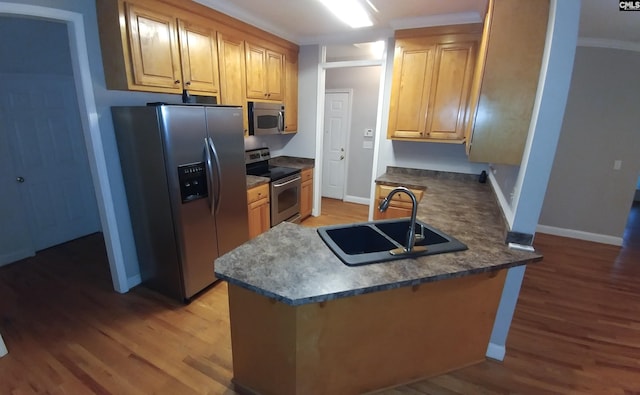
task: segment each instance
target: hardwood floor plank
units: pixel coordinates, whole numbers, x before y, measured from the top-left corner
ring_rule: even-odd
[[[113,292],[102,235],[96,234],[40,252],[34,257],[0,268],[0,330],[10,353],[0,360],[0,394],[225,394],[236,394],[231,383],[232,364],[226,283],[218,283],[188,305],[181,305],[140,286],[123,295]],[[507,353],[504,362],[487,361],[443,375],[381,392],[388,395],[407,394],[548,394],[567,393],[621,395],[640,394],[640,225],[640,213],[625,233],[624,247],[618,247],[540,234],[536,235],[535,245],[545,256],[544,260],[527,268],[507,344]],[[307,219],[302,225],[316,226],[365,221],[368,214],[368,207],[323,198],[323,216]]]

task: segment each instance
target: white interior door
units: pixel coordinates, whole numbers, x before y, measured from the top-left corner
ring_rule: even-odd
[[[36,251],[80,237],[100,230],[99,218],[81,125],[73,78],[64,76],[0,75],[0,103],[3,115],[1,133],[6,135],[1,138],[7,141],[14,175],[2,178],[16,187],[24,209],[14,206],[19,218],[12,218],[14,223],[0,224],[0,228],[15,227],[16,221],[26,223],[30,231],[31,243]],[[4,215],[0,220],[6,221]]]
[[[346,155],[347,149],[346,144],[349,131],[350,107],[350,94],[346,92],[333,92],[325,94],[324,134],[323,143],[322,196],[331,198],[340,199],[344,199],[344,188],[346,169]]]

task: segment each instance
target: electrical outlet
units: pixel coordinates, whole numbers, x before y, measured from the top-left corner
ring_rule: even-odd
[[[615,160],[614,163],[613,169],[615,170],[619,170],[621,169],[622,161],[620,160]]]

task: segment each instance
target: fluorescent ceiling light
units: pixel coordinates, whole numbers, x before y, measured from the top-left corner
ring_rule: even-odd
[[[358,0],[320,0],[328,9],[342,21],[353,28],[357,28],[369,26],[372,26],[373,24],[368,14],[362,5]]]

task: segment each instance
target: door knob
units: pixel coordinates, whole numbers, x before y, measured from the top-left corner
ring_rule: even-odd
[[[344,159],[344,155],[341,155],[340,158],[340,160],[343,160]]]
[[[22,177],[20,176],[19,175],[16,179],[17,182],[22,183],[26,180]]]

